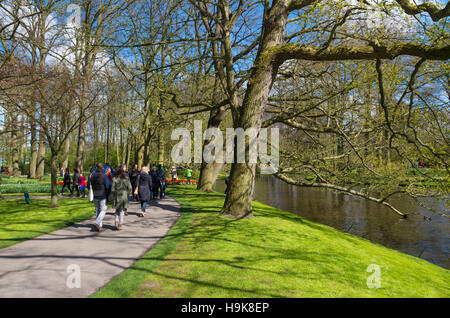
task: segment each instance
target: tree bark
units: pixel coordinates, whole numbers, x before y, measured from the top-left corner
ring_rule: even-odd
[[[248,84],[243,103],[240,110],[237,126],[245,130],[249,128],[255,128],[260,129],[262,121],[263,108],[267,104],[269,93],[278,70],[279,63],[272,59],[271,49],[283,44],[288,14],[288,1],[279,1],[274,3],[270,9],[266,8],[263,21],[262,40]],[[252,203],[256,170],[256,163],[242,163],[233,162],[231,170],[230,181],[226,198],[220,214],[236,218],[252,217]],[[249,149],[247,141],[246,143],[246,152]],[[235,152],[237,151],[235,143]]]
[[[222,169],[224,165],[223,163],[216,163],[218,162],[210,163],[202,162],[201,166],[199,179],[197,185],[197,189],[202,191],[211,192],[213,191],[213,187],[218,175]],[[223,119],[226,111],[226,107],[222,106],[215,111],[210,111],[210,118],[208,124],[208,128],[218,128]],[[207,145],[206,143],[204,147]]]
[[[31,136],[30,145],[30,158],[29,171],[28,178],[32,179],[36,178],[37,157],[37,136],[36,125],[35,121],[31,119],[30,122],[30,138]]]
[[[126,158],[125,160],[127,167],[129,167],[130,161],[130,149],[131,149],[130,145],[130,141],[128,135],[127,137],[126,150],[125,154]]]
[[[44,176],[45,168],[45,161],[46,145],[45,141],[46,137],[44,131],[43,133],[42,128],[40,128],[39,131],[39,145],[37,157],[37,162],[36,177],[40,179]]]
[[[161,127],[160,127],[158,135],[158,164],[164,165],[165,155],[165,148],[163,132],[163,128]]]
[[[75,165],[76,167],[79,171],[83,171],[84,160],[85,152],[85,130],[82,124],[78,127],[78,141],[77,148],[76,161]]]
[[[23,115],[21,115],[19,126],[18,146],[19,168],[19,169],[22,175],[23,174],[22,167],[24,167],[25,159],[26,161],[26,156],[25,151],[27,139],[27,135],[25,131],[25,119]]]
[[[46,57],[48,53],[48,50],[45,45],[46,25],[46,21],[49,13],[44,11],[40,16],[38,23],[38,39],[39,61],[39,72],[41,76],[45,73],[46,61]],[[36,177],[40,179],[44,176],[45,170],[45,161],[46,145],[45,141],[46,137],[42,127],[39,127],[39,146],[38,151],[37,162]],[[39,114],[40,118],[46,118],[46,112],[44,106],[40,103],[41,114]]]
[[[13,173],[14,177],[19,175],[19,146],[17,115],[14,111],[10,113],[11,123],[11,154]]]
[[[65,170],[68,166],[70,148],[70,144],[71,140],[70,141],[70,136],[68,136],[64,143],[62,157],[62,161],[61,168]]]
[[[57,186],[58,163],[58,154],[53,151],[52,150],[51,157],[51,201],[50,208],[54,208],[58,207]]]
[[[63,150],[61,158],[62,160],[61,164],[61,168],[64,169],[68,168],[68,163],[70,148],[71,137],[69,134],[66,139],[63,146]],[[67,128],[66,129],[70,127],[72,119],[73,114],[72,110],[74,106],[71,98],[70,103],[70,105],[68,114],[63,116],[64,124]]]
[[[218,162],[211,163],[207,163],[203,162],[201,166],[200,174],[198,182],[197,189],[203,191],[208,192],[212,192],[214,191],[213,187],[216,181],[218,176],[224,165],[224,163],[216,163]]]

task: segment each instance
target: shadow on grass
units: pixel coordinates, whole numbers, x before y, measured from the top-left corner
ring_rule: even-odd
[[[310,261],[315,258],[319,262],[332,264],[326,258],[336,258],[335,254],[308,252],[299,253],[298,249],[268,248],[264,245],[253,242],[235,240],[222,237],[234,224],[239,224],[240,220],[224,218],[214,218],[212,222],[196,222],[196,214],[218,213],[217,204],[214,199],[207,206],[195,207],[189,202],[198,199],[197,195],[188,196],[183,193],[172,195],[181,204],[183,215],[189,214],[193,221],[178,234],[174,236],[169,234],[165,239],[170,240],[174,237],[172,247],[157,257],[151,252],[143,257],[134,265],[130,269],[135,276],[139,272],[143,279],[129,288],[127,292],[120,291],[121,296],[128,295],[135,291],[148,274],[153,274],[166,279],[177,280],[203,286],[251,294],[256,294],[269,297],[283,297],[283,295],[271,291],[244,289],[217,283],[204,281],[155,271],[162,262],[174,262],[191,264],[196,262],[205,263],[214,263],[218,265],[240,270],[291,277],[300,273],[294,270],[285,270],[281,272],[257,267],[257,263],[278,258],[295,261]],[[175,249],[176,243],[184,236],[184,243],[188,244],[192,252],[203,247],[210,241],[221,241],[227,244],[235,244],[244,250],[251,248],[259,248],[263,254],[252,257],[237,257],[233,259],[207,258],[209,259],[193,258],[166,257]],[[110,292],[118,292],[117,285],[124,289],[126,275],[119,279],[109,287],[105,287],[106,296]],[[268,233],[263,230],[261,232],[249,233],[249,235],[259,235],[263,236]],[[209,195],[208,198],[213,197],[224,199],[223,195]],[[244,265],[247,263],[255,264],[255,266]],[[279,236],[283,234],[278,231]],[[329,274],[334,273],[330,270]]]

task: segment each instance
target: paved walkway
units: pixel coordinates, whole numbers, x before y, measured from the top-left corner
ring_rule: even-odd
[[[152,202],[144,218],[139,217],[136,212],[140,210],[140,203],[130,203],[128,216],[125,216],[124,224],[121,231],[114,231],[114,216],[110,208],[103,222],[104,231],[96,232],[91,229],[94,217],[71,226],[0,250],[0,297],[24,297],[41,298],[53,297],[62,298],[77,297],[87,297],[98,290],[144,255],[148,250],[167,234],[178,218],[180,213],[179,204],[171,198],[167,197],[157,203]],[[76,281],[73,269],[80,268],[80,288],[76,288]]]

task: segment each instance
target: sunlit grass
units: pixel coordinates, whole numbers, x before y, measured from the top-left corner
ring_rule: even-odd
[[[0,201],[0,249],[19,242],[45,234],[64,227],[94,215],[93,204],[87,200],[75,199],[58,199],[59,208],[49,208],[50,203],[50,199],[32,199],[30,204],[26,204],[24,199],[9,199]]]
[[[140,260],[95,295],[97,297],[295,297],[450,297],[450,280],[449,271],[423,260],[372,243],[366,240],[302,218],[257,202],[254,203],[254,218],[238,220],[218,216],[225,195],[217,193],[203,193],[188,187],[170,187],[168,193],[182,205],[181,227],[178,223],[163,241],[163,248],[159,244]],[[367,281],[372,272],[365,272],[370,264],[377,264],[381,269],[381,288],[368,288]]]

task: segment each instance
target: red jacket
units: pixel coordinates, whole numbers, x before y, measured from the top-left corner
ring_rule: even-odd
[[[86,186],[87,182],[86,181],[86,177],[84,176],[80,176],[80,186]]]

